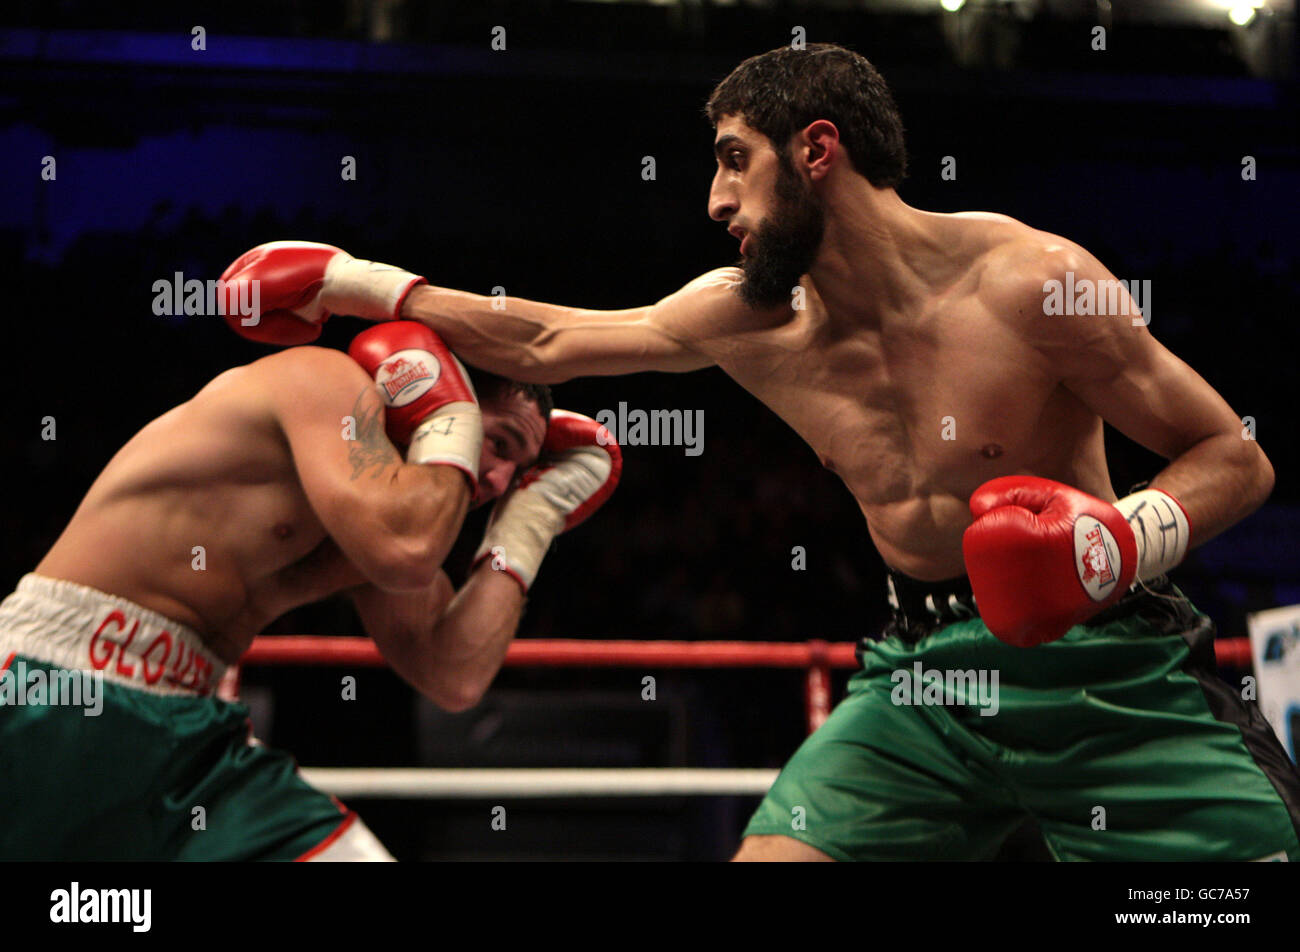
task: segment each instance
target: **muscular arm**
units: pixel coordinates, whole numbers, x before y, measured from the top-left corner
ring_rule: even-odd
[[[384,433],[382,404],[369,376],[345,354],[313,347],[298,347],[262,361],[275,417],[289,445],[302,487],[320,522],[345,555],[369,581],[387,591],[428,588],[457,535],[468,506],[468,489],[461,473],[449,466],[405,464]]]
[[[491,570],[490,561],[483,561],[460,591],[455,593],[446,575],[440,571],[433,584],[418,592],[390,593],[366,584],[350,592],[365,627],[390,665],[413,687],[448,711],[463,711],[477,704],[498,672],[522,614],[524,599],[520,586],[505,573]]]
[[[738,276],[736,269],[720,269],[706,274],[653,305],[633,309],[609,311],[580,309],[511,298],[490,297],[423,285],[412,290],[403,307],[402,318],[421,321],[438,333],[457,354],[478,367],[525,382],[558,383],[577,376],[622,374],[644,371],[686,372],[714,365],[714,361],[700,350],[699,344],[742,307],[731,288]]]
[[[1163,490],[1178,499],[1187,512],[1192,531],[1191,545],[1200,544],[1244,518],[1260,506],[1271,491],[1275,477],[1266,456],[1253,439],[1244,439],[1241,419],[1202,377],[1153,338],[1128,292],[1121,287],[1118,300],[1127,303],[1127,313],[1046,316],[1042,313],[1043,289],[1038,282],[1036,312],[1024,315],[1024,323],[1037,347],[1069,390],[1120,432],[1171,461],[1151,482],[1151,488]],[[1113,275],[1093,257],[1075,245],[1049,252],[1043,273],[1063,282],[1067,271],[1074,271],[1075,280],[1116,281]]]

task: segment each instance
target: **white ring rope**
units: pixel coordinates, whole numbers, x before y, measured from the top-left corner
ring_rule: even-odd
[[[765,794],[779,773],[774,769],[618,768],[514,768],[510,769],[376,768],[302,768],[299,773],[307,782],[328,793],[345,798],[450,799],[590,797],[619,797],[685,795],[726,795],[759,796]]]

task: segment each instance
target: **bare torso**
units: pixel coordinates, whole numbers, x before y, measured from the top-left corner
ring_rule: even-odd
[[[714,325],[694,344],[744,387],[790,424],[851,491],[865,516],[872,538],[888,565],[922,580],[939,580],[964,574],[960,537],[970,521],[968,498],[979,485],[997,476],[1024,472],[1058,480],[1112,502],[1116,499],[1106,471],[1102,419],[1053,379],[1050,368],[1015,330],[1001,304],[1027,237],[1041,234],[1002,216],[938,216],[959,237],[946,274],[904,312],[875,308],[869,317],[831,313],[806,277],[806,305],[767,327],[754,328],[751,312],[730,309],[726,324]]]
[[[1102,419],[1056,381],[1051,368],[1017,330],[1005,290],[1016,282],[1025,248],[1049,244],[1052,237],[1000,216],[939,216],[953,245],[942,274],[921,275],[924,291],[896,309],[875,305],[869,314],[832,313],[806,277],[806,306],[755,327],[752,309],[712,306],[701,326],[689,329],[694,346],[791,425],[852,492],[886,563],[919,579],[938,580],[964,574],[960,537],[970,522],[968,498],[979,485],[996,476],[1027,472],[1057,480],[1113,502],[1104,456]],[[329,538],[302,490],[287,441],[261,396],[275,375],[275,362],[295,359],[292,349],[221,375],[191,400],[148,424],[110,461],[37,571],[120,595],[200,630],[216,654],[232,662],[268,623],[286,611],[366,581]],[[700,278],[730,299],[726,270]]]
[[[116,454],[93,485],[63,533],[35,571],[122,596],[198,630],[215,653],[230,663],[238,657],[261,629],[285,611],[366,581],[327,535],[303,492],[288,444],[261,394],[279,362],[296,359],[292,350],[222,374],[189,401],[149,423]]]

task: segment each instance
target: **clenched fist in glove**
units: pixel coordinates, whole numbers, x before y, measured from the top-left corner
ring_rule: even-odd
[[[376,388],[385,405],[385,430],[392,443],[406,450],[406,462],[413,464],[448,465],[463,471],[473,494],[477,489],[483,438],[481,411],[475,393],[464,368],[436,333],[419,322],[398,321],[375,326],[354,337],[347,353],[375,379]]]
[[[515,487],[497,502],[474,563],[490,558],[494,569],[507,572],[527,591],[535,577],[545,553],[556,535],[581,523],[609,498],[617,485],[622,471],[621,449],[603,424],[583,415],[558,409],[552,410],[539,461],[522,473]]]
[[[1174,498],[1156,489],[1139,492],[1111,504],[1065,484],[1037,477],[1011,476],[997,478],[976,489],[969,502],[974,522],[963,534],[963,556],[981,619],[994,635],[1011,646],[1027,647],[1053,641],[1121,599],[1137,579],[1149,579],[1180,563],[1188,547],[1190,528],[1185,512]]]
[[[343,314],[378,319],[398,319],[405,296],[426,279],[391,266],[355,258],[335,246],[312,242],[278,241],[260,245],[242,255],[222,273],[228,301],[225,320],[238,333],[255,341],[289,346],[315,341],[330,314]],[[257,300],[259,313],[246,317],[239,315],[234,303]],[[256,297],[240,286],[251,281],[258,281]]]

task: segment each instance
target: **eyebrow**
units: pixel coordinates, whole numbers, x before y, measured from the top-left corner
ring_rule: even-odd
[[[734,134],[726,134],[717,140],[714,144],[714,149],[715,155],[720,162],[724,154],[728,149],[734,145],[744,146],[743,140],[738,136]]]
[[[526,442],[521,432],[512,423],[502,422],[501,426],[508,436],[512,438],[515,444],[514,451],[521,454],[526,446]]]

